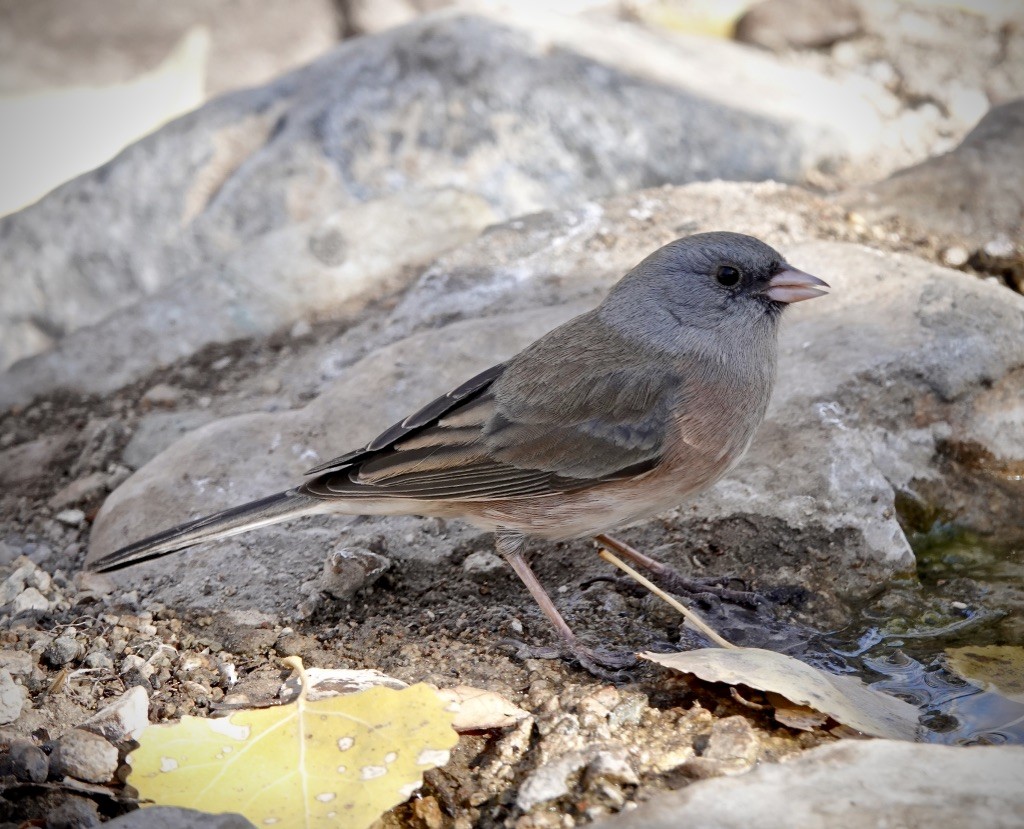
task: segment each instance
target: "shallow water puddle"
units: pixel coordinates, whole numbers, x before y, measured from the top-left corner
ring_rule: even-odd
[[[1024,744],[1024,703],[971,684],[947,668],[945,651],[963,646],[1024,645],[1024,538],[992,544],[949,525],[937,524],[927,532],[910,535],[918,562],[918,581],[898,583],[858,609],[859,618],[845,630],[822,640],[852,670],[880,690],[895,694],[921,709],[924,741],[953,744]]]

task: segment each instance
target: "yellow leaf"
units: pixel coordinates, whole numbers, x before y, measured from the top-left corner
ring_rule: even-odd
[[[407,799],[421,784],[423,771],[445,764],[458,738],[445,702],[431,686],[420,684],[399,690],[379,686],[353,694],[309,702],[304,692],[295,703],[241,712],[219,719],[185,717],[176,724],[149,727],[140,737],[140,747],[129,756],[132,771],[129,780],[142,797],[161,805],[173,805],[214,813],[239,812],[258,826],[292,827],[343,826],[355,829],[368,826],[384,812]],[[290,662],[301,670],[300,661]]]
[[[1017,702],[1024,702],[1024,648],[1017,646],[992,646],[962,647],[946,651],[946,663],[949,668],[968,682],[977,687],[994,692]]]

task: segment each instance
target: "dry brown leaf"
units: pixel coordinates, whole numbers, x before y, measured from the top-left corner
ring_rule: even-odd
[[[671,669],[692,674],[706,681],[738,685],[779,694],[797,705],[809,706],[867,735],[912,741],[917,737],[919,712],[915,707],[894,697],[872,690],[855,677],[828,674],[791,657],[771,651],[754,648],[708,648],[673,654],[643,653],[642,657]]]

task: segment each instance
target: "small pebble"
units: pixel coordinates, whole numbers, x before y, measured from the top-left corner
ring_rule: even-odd
[[[467,556],[463,563],[463,572],[472,577],[488,577],[497,572],[503,570],[505,566],[502,560],[492,552],[486,551],[476,551]]]
[[[113,660],[109,653],[101,650],[89,652],[83,661],[86,668],[102,670],[113,670]]]
[[[0,725],[6,724],[16,721],[20,716],[28,695],[27,689],[16,683],[8,670],[0,669]]]
[[[340,600],[350,599],[359,589],[372,585],[392,564],[388,558],[361,547],[340,547],[332,551],[325,560],[323,569],[317,585],[318,589]]]
[[[942,256],[943,263],[949,267],[954,268],[959,268],[966,264],[969,258],[969,253],[963,246],[952,246],[943,251]]]
[[[291,338],[296,339],[300,339],[309,336],[312,332],[312,326],[308,321],[301,319],[296,322],[292,327],[289,333]]]
[[[133,687],[113,702],[102,709],[83,724],[82,728],[102,736],[111,743],[116,744],[131,739],[136,741],[148,724],[149,697],[143,687]]]
[[[88,782],[101,783],[109,781],[116,771],[118,764],[118,750],[101,736],[83,729],[76,728],[69,731],[55,743],[50,760],[56,774],[65,775]]]
[[[53,554],[52,548],[46,544],[35,544],[33,551],[24,553],[34,564],[39,565],[45,562],[51,558]]]
[[[165,383],[159,383],[147,390],[141,398],[141,402],[148,407],[173,408],[179,403],[183,392],[177,388]]]
[[[45,829],[91,829],[101,826],[101,821],[98,811],[98,806],[96,802],[79,796],[69,796],[58,805],[49,811],[46,818]]]
[[[69,526],[78,526],[84,521],[85,515],[83,511],[79,509],[65,509],[58,513],[55,517],[57,521]]]
[[[72,636],[62,635],[53,640],[45,649],[43,653],[43,658],[51,667],[59,668],[79,658],[83,650],[83,646]]]
[[[7,762],[11,774],[21,781],[40,784],[46,781],[49,771],[49,757],[29,739],[16,739],[11,743],[7,758]]]
[[[14,613],[17,614],[30,611],[47,611],[50,607],[50,602],[34,587],[27,588],[15,598],[13,605]]]
[[[983,250],[990,257],[999,259],[1012,257],[1014,254],[1014,245],[1006,236],[1000,236],[985,244]]]
[[[26,651],[8,649],[0,650],[0,669],[9,671],[12,676],[16,677],[20,676],[24,677],[31,674],[36,662],[32,654]]]

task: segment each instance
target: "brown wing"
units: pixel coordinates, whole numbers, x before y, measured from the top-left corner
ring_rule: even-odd
[[[495,366],[382,433],[362,449],[341,457],[312,471],[323,473],[303,486],[305,492],[322,497],[380,497],[468,500],[526,496],[583,488],[602,481],[635,475],[652,467],[660,457],[673,402],[680,388],[679,377],[662,360],[616,338],[612,332],[597,331],[600,353],[581,354],[577,365],[568,356],[579,352],[571,346],[579,336],[578,325],[601,326],[586,315],[562,326],[506,364]]]

